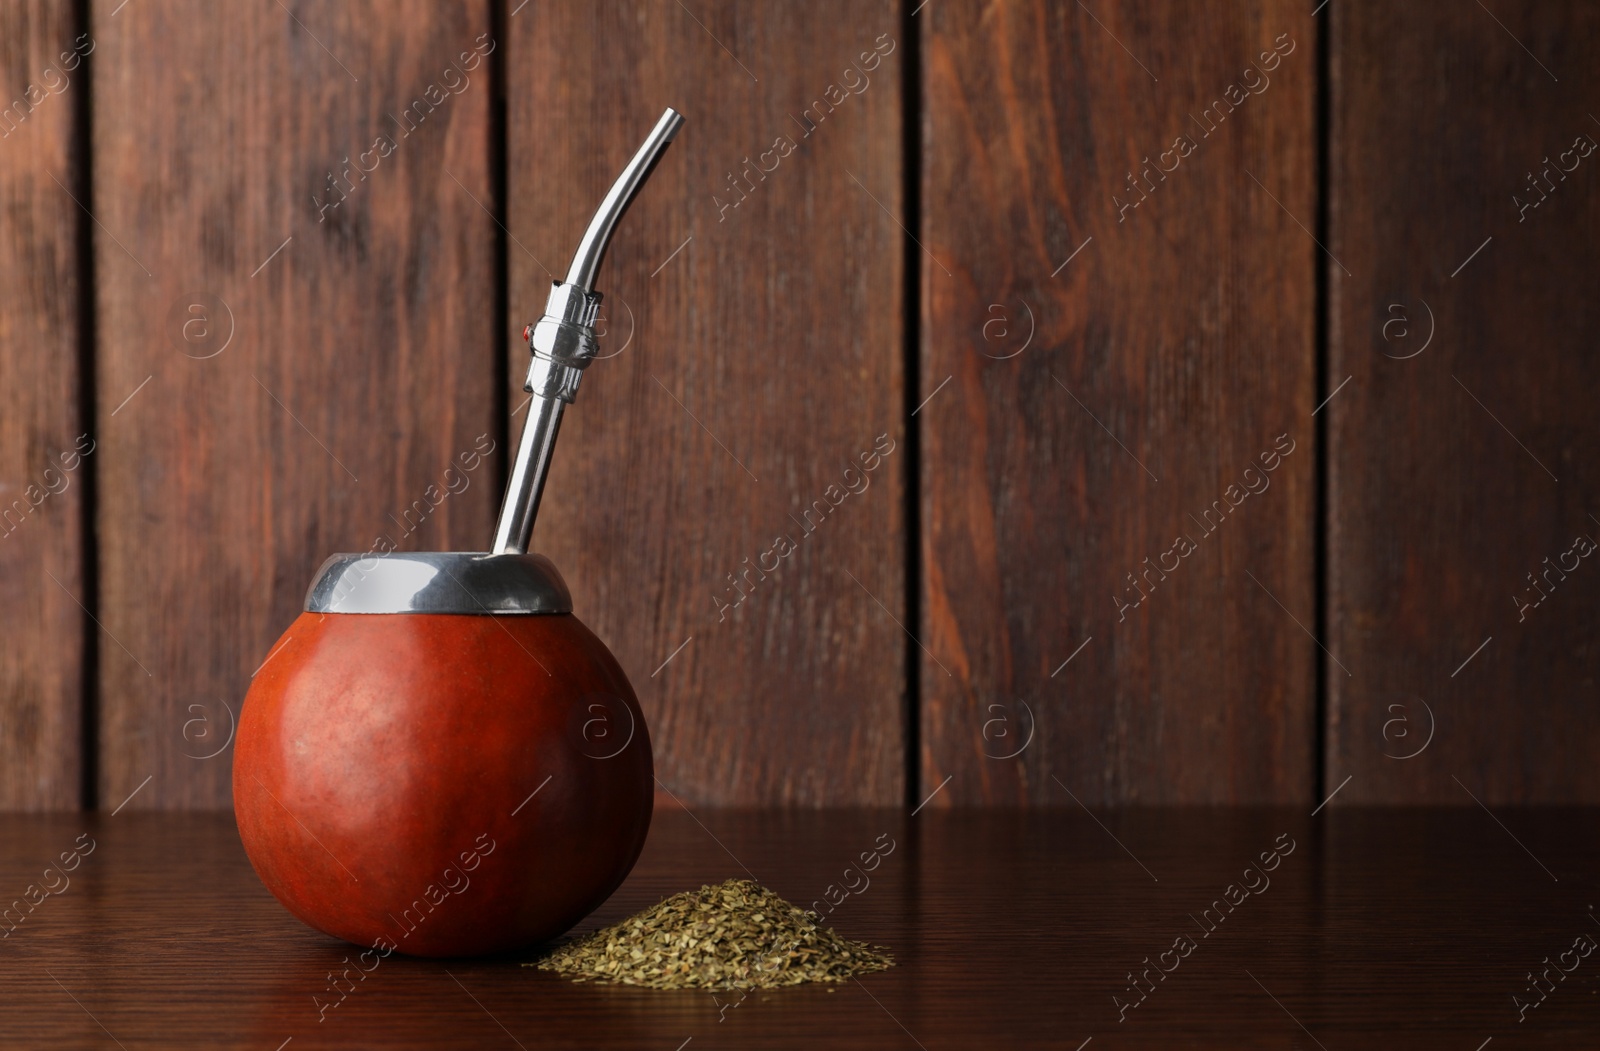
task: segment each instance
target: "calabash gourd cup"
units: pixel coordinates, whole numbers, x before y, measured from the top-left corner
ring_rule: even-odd
[[[240,720],[233,774],[234,803],[241,840],[258,876],[286,908],[313,928],[363,946],[421,956],[472,955],[517,949],[559,935],[592,911],[622,883],[643,847],[651,816],[653,769],[648,732],[629,681],[607,647],[573,615],[567,587],[549,559],[526,552],[561,418],[596,350],[593,327],[601,298],[593,282],[615,226],[678,131],[683,118],[669,108],[613,186],[584,235],[565,282],[554,282],[543,317],[526,331],[531,350],[528,416],[490,553],[336,554],[320,568],[300,615],[275,645],[250,687]]]

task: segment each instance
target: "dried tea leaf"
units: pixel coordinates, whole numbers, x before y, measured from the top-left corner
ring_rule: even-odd
[[[893,959],[864,943],[850,941],[816,924],[814,915],[795,906],[751,880],[732,880],[675,895],[631,918],[560,946],[532,966],[562,974],[577,982],[592,980],[664,989],[770,988],[813,981],[838,982],[893,966]]]

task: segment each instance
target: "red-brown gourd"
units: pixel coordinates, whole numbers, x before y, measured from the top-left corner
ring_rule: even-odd
[[[683,117],[668,109],[612,188],[586,232],[566,279],[553,285],[544,315],[527,333],[533,356],[527,384],[532,399],[491,552],[336,554],[324,564],[307,595],[305,610],[279,639],[252,683],[240,721],[232,780],[240,836],[258,876],[285,907],[311,926],[384,955],[454,956],[513,950],[557,936],[591,912],[621,884],[643,848],[651,816],[653,769],[648,731],[628,679],[606,646],[573,615],[567,587],[549,560],[526,551],[561,417],[596,349],[593,327],[600,300],[593,281],[616,224],[678,130]]]

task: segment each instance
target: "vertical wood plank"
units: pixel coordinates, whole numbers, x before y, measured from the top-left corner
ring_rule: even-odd
[[[927,791],[950,780],[934,804],[1256,803],[1307,800],[1312,790],[1315,644],[1301,628],[1314,623],[1314,281],[1316,24],[1301,5],[1272,1],[1245,9],[1175,8],[1156,18],[1130,2],[931,3],[918,16],[924,48],[922,400],[925,601],[922,622],[923,783]]]
[[[1351,778],[1338,803],[1600,803],[1600,717],[1594,706],[1599,567],[1587,553],[1600,538],[1594,399],[1600,368],[1592,349],[1600,324],[1590,286],[1600,255],[1593,236],[1600,218],[1600,126],[1593,103],[1600,11],[1579,3],[1545,5],[1508,0],[1456,9],[1365,2],[1333,7],[1332,249],[1355,276],[1334,284],[1329,382],[1350,381],[1330,410],[1329,643],[1352,674],[1330,673],[1329,783]]]
[[[711,0],[639,3],[508,6],[511,331],[536,318],[605,189],[666,104],[683,111],[688,122],[620,230],[597,283],[610,302],[602,351],[567,418],[532,544],[559,564],[574,592],[576,611],[615,651],[639,691],[655,746],[658,778],[686,804],[898,804],[904,794],[904,591],[903,517],[901,60],[899,15],[891,4],[747,5]],[[526,349],[511,354],[512,409],[521,406]]]
[[[80,279],[80,228],[87,220],[72,197],[83,192],[76,118],[77,94],[88,90],[87,72],[75,33],[70,3],[29,1],[0,7],[0,288],[5,289],[0,318],[0,603],[6,611],[6,629],[0,637],[0,809],[72,809],[79,805],[85,612],[78,602],[85,597],[82,522],[87,469],[81,451],[90,447],[79,408],[79,363],[84,295]]]
[[[316,565],[334,551],[485,547],[498,494],[497,456],[462,473],[458,457],[475,455],[477,435],[495,436],[495,227],[492,218],[490,61],[475,49],[494,47],[488,2],[345,4],[288,0],[218,9],[195,0],[109,0],[93,5],[97,37],[94,132],[102,493],[98,515],[106,641],[102,658],[103,804],[170,808],[227,806],[230,753],[222,749],[250,677],[297,610]]]

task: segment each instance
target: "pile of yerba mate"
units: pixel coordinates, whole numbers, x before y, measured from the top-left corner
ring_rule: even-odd
[[[751,880],[732,880],[672,896],[635,916],[560,947],[533,965],[579,982],[592,980],[661,989],[777,987],[813,981],[838,982],[893,966],[893,960],[864,943],[850,941],[816,924],[813,916]]]

